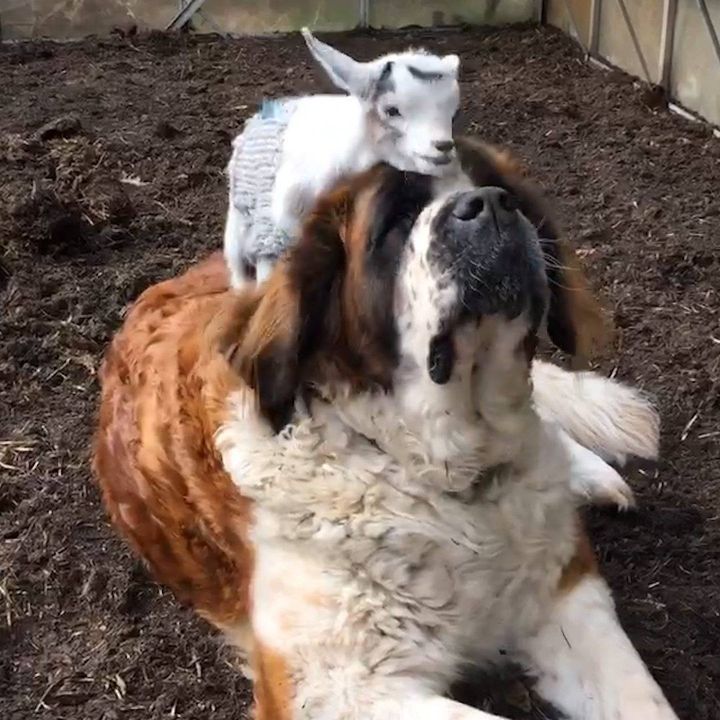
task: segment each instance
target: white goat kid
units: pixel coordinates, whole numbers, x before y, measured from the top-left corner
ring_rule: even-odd
[[[402,170],[438,176],[455,170],[455,156],[452,129],[459,102],[458,55],[435,56],[420,50],[386,55],[367,63],[358,62],[320,41],[305,28],[302,32],[309,49],[334,84],[347,95],[316,95],[266,102],[260,112],[248,120],[242,133],[233,141],[233,153],[227,169],[229,180],[229,205],[223,248],[234,288],[253,280],[262,283],[283,251],[296,236],[303,217],[318,196],[344,174],[362,171],[382,160]]]

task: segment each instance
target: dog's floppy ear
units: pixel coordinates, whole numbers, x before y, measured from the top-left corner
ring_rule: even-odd
[[[228,355],[228,361],[254,391],[259,410],[278,432],[290,422],[301,382],[304,364],[321,345],[330,315],[338,309],[338,282],[344,263],[344,247],[340,236],[342,197],[333,195],[320,202],[305,224],[301,237],[280,261],[266,282],[259,301],[241,341]]]
[[[611,326],[604,312],[592,293],[578,257],[567,241],[561,239],[543,238],[541,242],[546,263],[551,295],[547,319],[547,327],[550,338],[557,347],[584,363],[596,354],[609,340],[611,333]]]
[[[579,360],[585,361],[608,342],[611,332],[611,326],[602,308],[593,295],[574,249],[559,236],[558,226],[541,194],[525,177],[526,170],[509,152],[467,137],[460,137],[456,142],[462,168],[476,186],[494,186],[506,188],[516,196],[521,211],[536,228],[544,252],[551,294],[547,320],[548,335],[555,346]]]

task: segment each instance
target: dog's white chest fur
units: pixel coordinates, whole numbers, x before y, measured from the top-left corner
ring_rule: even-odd
[[[385,422],[382,399],[369,398],[315,407],[312,419],[303,419],[287,434],[273,438],[238,404],[237,420],[226,425],[217,438],[224,462],[241,491],[256,502],[254,533],[256,566],[253,583],[253,625],[262,642],[294,656],[305,687],[313,687],[307,676],[343,667],[348,673],[428,675],[439,687],[451,681],[465,662],[498,662],[512,652],[515,637],[527,637],[541,621],[575,545],[575,505],[569,490],[564,452],[550,429],[538,423],[533,445],[534,467],[498,466],[458,493],[453,462],[435,464],[419,457],[413,433],[401,424]],[[363,435],[350,428],[355,417],[365,417]]]

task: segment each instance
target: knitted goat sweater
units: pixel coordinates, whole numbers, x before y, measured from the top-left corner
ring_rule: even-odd
[[[228,172],[231,202],[243,216],[247,224],[247,234],[243,245],[245,261],[254,267],[260,257],[275,261],[292,241],[287,234],[275,226],[271,213],[272,197],[276,174],[280,166],[285,132],[297,102],[293,97],[288,99],[264,101],[260,111],[247,120],[242,133],[233,141],[233,151],[228,167]]]

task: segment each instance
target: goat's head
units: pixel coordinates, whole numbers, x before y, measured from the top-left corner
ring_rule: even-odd
[[[366,63],[359,62],[315,38],[308,30],[304,28],[303,35],[310,51],[335,85],[358,99],[366,109],[371,132],[382,159],[401,170],[441,176],[454,166],[453,121],[459,107],[459,90],[458,77],[459,59],[457,55],[436,56],[425,52],[408,50],[402,53],[386,55]]]

